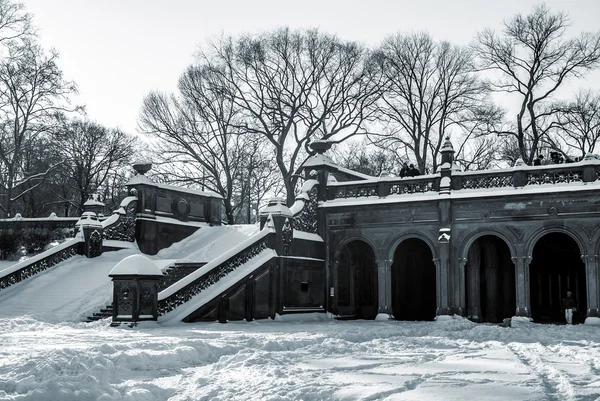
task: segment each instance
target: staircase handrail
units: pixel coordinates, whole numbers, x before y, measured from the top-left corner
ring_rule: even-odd
[[[102,222],[104,240],[115,240],[131,242],[135,242],[135,206],[134,202],[138,200],[136,196],[128,196],[122,200],[118,209],[114,210],[111,216]],[[134,220],[128,224],[133,226],[131,227],[127,227],[127,222],[123,221],[128,217]]]
[[[217,257],[189,275],[174,283],[158,293],[158,314],[163,315],[173,310],[215,283],[269,247],[269,235],[273,233],[273,229],[267,226],[261,231],[224,253]]]
[[[78,254],[79,245],[83,242],[83,238],[79,235],[50,249],[23,261],[10,266],[0,271],[0,290],[8,287],[58,264]]]

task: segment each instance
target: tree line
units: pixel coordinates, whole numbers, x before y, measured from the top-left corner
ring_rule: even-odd
[[[134,138],[118,129],[113,129],[86,119],[83,107],[72,104],[71,96],[77,93],[77,85],[66,79],[57,64],[58,55],[55,51],[46,52],[39,44],[31,15],[27,13],[22,5],[8,0],[0,0],[0,218],[12,217],[19,213],[25,217],[48,216],[52,211],[61,216],[80,216],[83,209],[83,204],[91,193],[99,191],[111,208],[118,204],[134,148]]]
[[[518,14],[506,20],[501,31],[482,30],[468,47],[434,39],[427,33],[395,33],[373,48],[317,30],[293,30],[285,27],[261,33],[221,37],[201,47],[193,64],[182,73],[175,93],[149,92],[141,105],[139,128],[152,142],[153,179],[218,193],[223,197],[226,223],[253,222],[261,206],[272,194],[283,193],[289,204],[293,203],[304,162],[312,155],[311,142],[318,139],[344,144],[331,153],[336,163],[374,176],[398,172],[404,161],[415,165],[422,175],[437,171],[443,139],[449,135],[455,147],[457,163],[466,171],[512,165],[518,158],[531,165],[538,155],[557,152],[572,161],[594,151],[600,132],[600,92],[589,89],[573,94],[570,100],[557,100],[557,92],[575,82],[600,65],[600,33],[570,34],[568,15],[539,4],[526,15]],[[103,189],[114,196],[122,186],[131,151],[118,155],[115,149],[133,149],[133,141],[126,135],[90,122],[66,118],[68,95],[77,89],[56,70],[59,83],[40,105],[39,117],[27,120],[27,129],[15,121],[21,117],[4,97],[0,106],[4,112],[2,138],[11,138],[13,145],[0,147],[0,205],[21,200],[21,207],[31,207],[27,197],[52,187],[58,202],[80,204],[91,187]],[[5,33],[3,60],[19,59],[7,42],[26,43],[29,18],[9,23],[25,30],[19,35]],[[90,134],[76,135],[92,128],[106,132],[102,150],[72,145],[90,139]],[[73,185],[70,189],[54,187],[66,176]],[[1,93],[6,93],[11,81],[0,77]],[[126,143],[114,144],[114,138],[128,137]],[[110,155],[104,165],[98,160],[100,154]],[[0,23],[2,33],[16,30]],[[52,155],[32,149],[35,143]],[[94,171],[93,179],[85,179],[86,171]],[[17,7],[5,0],[0,0],[4,7]],[[20,10],[5,15],[25,16]],[[61,152],[50,151],[51,146],[58,146]],[[25,132],[22,140],[15,132]]]

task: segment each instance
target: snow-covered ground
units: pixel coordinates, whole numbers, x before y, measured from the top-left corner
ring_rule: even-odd
[[[110,328],[107,320],[90,324],[78,323],[53,324],[40,322],[28,317],[0,319],[0,400],[105,400],[149,401],[154,400],[368,400],[600,400],[600,328],[596,326],[558,326],[531,324],[512,328],[477,324],[461,319],[437,322],[356,321],[337,321],[326,319],[325,315],[307,315],[304,320],[286,316],[280,321],[181,324],[173,327]]]

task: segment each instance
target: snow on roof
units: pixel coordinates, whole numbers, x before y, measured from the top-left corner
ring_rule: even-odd
[[[126,184],[129,186],[143,184],[171,191],[178,192],[215,198],[222,199],[222,196],[214,192],[210,191],[202,191],[183,187],[172,185],[160,183],[155,183],[149,178],[144,175],[136,175]]]
[[[110,271],[109,276],[126,275],[153,276],[163,276],[162,271],[158,268],[154,262],[147,257],[140,254],[132,255],[125,258],[120,262]]]

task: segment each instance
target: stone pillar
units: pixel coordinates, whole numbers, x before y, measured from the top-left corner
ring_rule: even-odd
[[[92,212],[84,212],[79,220],[76,224],[76,232],[80,232],[83,237],[84,241],[82,248],[79,252],[89,258],[93,258],[101,255],[103,251],[102,247],[103,235],[103,230],[102,223],[98,221],[96,214]]]
[[[599,291],[600,283],[598,271],[598,255],[582,255],[582,259],[586,266],[586,282],[587,302],[588,308],[586,317],[595,318],[600,317],[600,296]]]
[[[100,200],[100,194],[94,193],[89,196],[89,199],[85,202],[83,206],[84,212],[93,212],[99,217],[104,215],[103,213],[105,208],[105,204]]]
[[[529,283],[529,268],[530,258],[526,256],[522,257],[513,257],[511,258],[515,266],[516,272],[515,270],[516,300],[516,310],[515,312],[516,316],[531,317],[530,301],[529,296],[530,292]]]
[[[109,275],[113,281],[113,313],[112,326],[117,326],[123,323],[129,323],[135,325],[141,321],[157,321],[158,315],[158,282],[163,276],[162,272],[151,260],[140,254],[127,257],[117,264],[111,271]]]
[[[391,262],[384,258],[382,258],[376,261],[378,270],[377,274],[378,282],[378,313],[387,314],[392,315],[391,300]]]

